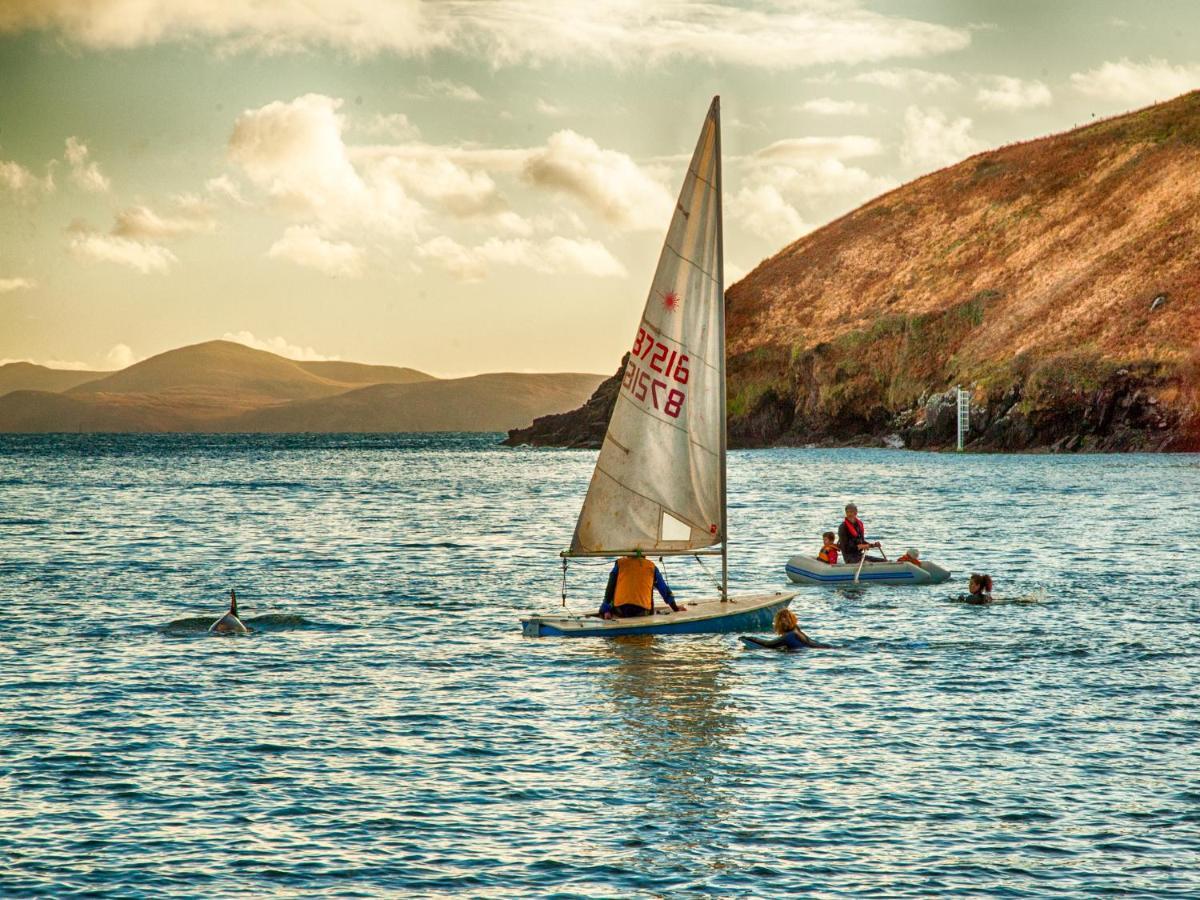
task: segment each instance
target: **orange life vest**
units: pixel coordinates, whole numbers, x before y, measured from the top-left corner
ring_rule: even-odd
[[[817,559],[828,564],[833,565],[837,564],[838,558],[838,549],[835,547],[827,547],[823,546],[821,550],[818,554]]]
[[[613,606],[620,606],[630,604],[649,610],[653,608],[652,592],[654,585],[655,564],[648,559],[635,557],[623,557],[617,560],[617,578],[613,600]]]
[[[918,558],[910,556],[907,552],[898,558],[897,562],[908,562],[921,567],[921,562]]]

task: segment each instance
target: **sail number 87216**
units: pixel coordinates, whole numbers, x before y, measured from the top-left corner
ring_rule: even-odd
[[[657,335],[642,326],[638,332],[625,373],[622,386],[636,401],[660,411],[672,418],[678,418],[686,398],[686,391],[674,385],[686,385],[689,377],[688,356],[670,348],[657,339]]]

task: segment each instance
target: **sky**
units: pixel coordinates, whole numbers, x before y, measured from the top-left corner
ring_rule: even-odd
[[[445,377],[491,371],[614,371],[634,332],[683,172],[712,95],[722,95],[726,285],[794,240],[889,189],[982,150],[1059,131],[1171,97],[1200,86],[1200,4],[1189,2],[914,0],[570,0],[284,0],[263,4],[234,0],[0,0],[0,361],[23,359],[64,368],[117,368],[181,345],[224,337],[300,359],[338,359],[409,366]]]

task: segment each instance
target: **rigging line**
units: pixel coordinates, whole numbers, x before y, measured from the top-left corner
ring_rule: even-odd
[[[705,573],[714,583],[719,592],[722,590],[722,582],[716,578],[703,562],[699,555],[694,555],[694,559],[698,562]]]
[[[566,557],[562,557],[562,586],[561,590],[562,596],[562,606],[566,608],[566,585],[568,562]]]
[[[664,244],[664,249],[668,250],[681,261],[686,263],[691,266],[714,283],[719,283],[717,277],[713,275],[706,270],[697,262],[685,256],[669,244]]]

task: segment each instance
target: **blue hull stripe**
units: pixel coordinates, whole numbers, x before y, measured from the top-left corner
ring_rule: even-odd
[[[855,576],[851,573],[830,575],[818,574],[789,565],[785,569],[789,575],[795,575],[808,580],[825,583],[855,582]],[[872,573],[865,571],[859,577],[859,582],[874,581],[917,581],[917,575],[912,572]],[[926,580],[921,578],[922,583]]]
[[[771,631],[775,613],[786,606],[791,598],[790,594],[786,599],[754,610],[700,620],[658,623],[653,625],[631,625],[627,627],[562,631],[547,623],[538,623],[537,636],[584,637],[612,637],[636,635],[672,635],[722,633],[741,631],[754,632]]]

